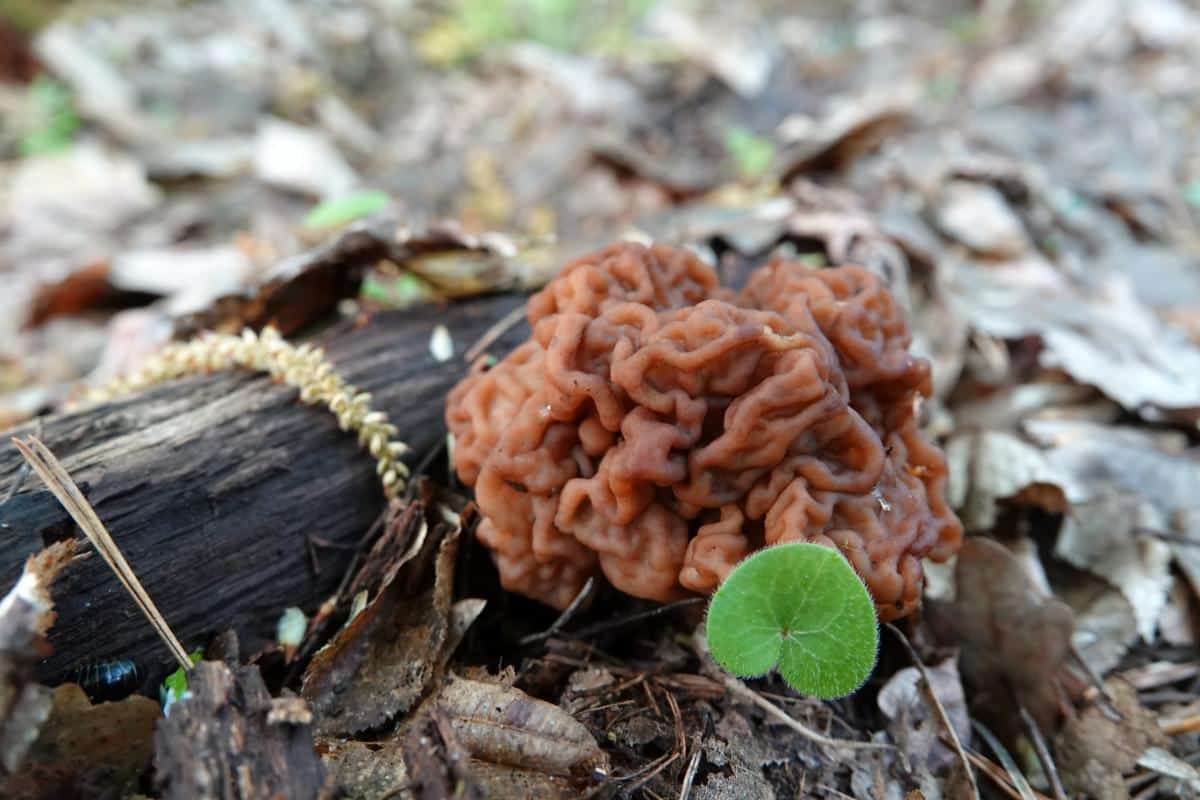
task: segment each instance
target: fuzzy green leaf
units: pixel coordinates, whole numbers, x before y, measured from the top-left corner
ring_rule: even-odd
[[[712,599],[706,623],[708,643],[714,658],[733,674],[744,677],[758,676],[777,666],[784,680],[798,692],[822,698],[837,698],[858,690],[874,670],[879,638],[875,606],[864,584],[844,558],[834,549],[810,543],[790,543],[765,549],[744,560],[726,579]]]

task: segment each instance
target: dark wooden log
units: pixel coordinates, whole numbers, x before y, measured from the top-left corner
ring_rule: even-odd
[[[371,458],[359,450],[354,436],[340,431],[328,410],[299,404],[294,389],[249,372],[234,371],[183,379],[110,404],[45,418],[40,424],[40,439],[60,458],[97,511],[173,629],[189,649],[202,646],[211,633],[233,626],[249,653],[272,639],[281,610],[294,604],[310,613],[335,590],[355,546],[385,505]],[[467,369],[461,353],[524,298],[508,294],[413,311],[384,313],[361,325],[344,324],[321,337],[336,368],[348,380],[374,394],[373,406],[386,412],[413,449],[410,465],[444,438],[443,407],[445,394]],[[139,660],[149,672],[169,660],[165,649],[101,558],[93,556],[69,566],[53,588],[59,618],[49,635],[56,652],[40,666],[43,680],[59,681],[83,661],[116,658]],[[27,476],[18,492],[0,510],[0,589],[15,582],[26,556],[51,542],[81,534],[36,476]],[[23,461],[6,439],[0,450],[0,501],[7,497]],[[458,352],[449,362],[438,363],[429,352],[430,334],[439,322],[449,328]],[[529,332],[522,324],[490,349],[500,355]],[[38,423],[7,431],[8,437],[38,432]]]
[[[298,800],[323,800],[334,797],[333,785],[315,752],[311,727],[312,715],[303,700],[295,696],[271,697],[256,665],[232,669],[219,662],[201,662],[189,675],[189,693],[159,725],[155,735],[155,781],[165,800],[283,798]]]

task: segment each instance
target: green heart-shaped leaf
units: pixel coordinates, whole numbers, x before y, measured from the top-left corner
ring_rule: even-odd
[[[741,562],[728,576],[711,600],[706,625],[708,644],[714,658],[729,672],[742,677],[760,676],[777,665],[784,680],[798,692],[822,698],[842,697],[859,689],[870,675],[877,657],[879,635],[875,608],[871,596],[855,571],[835,549],[809,543],[789,543],[764,549]]]

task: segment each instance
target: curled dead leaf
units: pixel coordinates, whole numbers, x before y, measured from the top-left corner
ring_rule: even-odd
[[[431,687],[443,664],[450,623],[453,570],[459,538],[458,528],[448,533],[439,525],[430,532],[417,556],[386,569],[379,593],[312,659],[303,680],[302,695],[311,703],[317,716],[316,729],[321,734],[355,733],[379,727],[413,708]],[[419,577],[433,573],[432,584],[421,590]],[[433,560],[433,570],[423,569]],[[408,583],[418,583],[414,592]]]
[[[446,714],[457,739],[473,757],[492,763],[563,776],[586,774],[595,768],[607,772],[608,757],[599,747],[587,728],[558,706],[530,697],[520,690],[491,683],[455,678],[442,690],[437,699],[437,707]]]

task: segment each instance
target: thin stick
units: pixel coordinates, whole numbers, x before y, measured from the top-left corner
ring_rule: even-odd
[[[671,612],[676,609],[695,605],[706,602],[706,598],[694,597],[669,603],[613,620],[599,623],[565,634],[569,638],[578,640],[587,638],[637,622]]]
[[[1040,730],[1023,703],[1018,702],[1018,709],[1021,719],[1032,739],[1036,753],[1048,777],[1053,794],[1057,800],[1067,800],[1067,796],[1056,767],[1046,742]]]
[[[974,766],[987,776],[1013,800],[1023,800],[1022,794],[1016,789],[1003,769],[987,758],[968,750],[968,756]],[[1035,792],[1032,796],[1037,800],[1050,800],[1045,796]]]
[[[685,772],[681,785],[679,800],[688,800],[696,774],[697,774],[703,750],[701,742],[697,740],[693,740],[693,752]]]
[[[722,676],[722,682],[730,693],[757,706],[801,736],[824,746],[868,750],[895,750],[894,745],[836,739],[832,739],[808,728],[774,704],[764,698],[733,676],[727,674]]]
[[[37,437],[31,436],[27,440],[11,439],[33,470],[38,474],[111,568],[185,671],[191,669],[192,663],[186,651],[175,636],[91,506],[53,453]]]
[[[511,328],[517,324],[525,317],[527,304],[523,303],[509,312],[488,329],[464,354],[464,360],[468,363],[472,362],[505,333]]]
[[[927,668],[916,652],[907,638],[896,626],[889,622],[885,625],[903,644],[921,675],[927,689],[926,697],[932,704],[937,715],[952,743],[954,749],[961,761],[972,790],[972,795],[976,800],[980,798],[977,780],[966,752],[956,731],[940,699],[935,691]]]
[[[1184,718],[1159,724],[1163,732],[1171,736],[1194,733],[1200,730],[1200,715],[1193,715]]]
[[[528,635],[518,641],[519,646],[526,646],[541,641],[554,635],[571,619],[583,604],[593,593],[595,586],[595,577],[590,577],[568,606],[545,631]]]
[[[972,726],[983,739],[989,745],[1007,774],[1008,778],[1024,800],[1034,800],[1037,796],[1032,788],[1012,757],[997,738],[979,720],[972,720]]]

